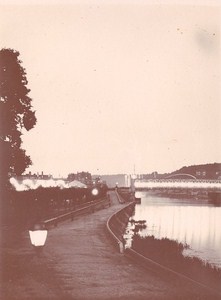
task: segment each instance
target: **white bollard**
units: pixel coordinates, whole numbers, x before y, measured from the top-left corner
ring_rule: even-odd
[[[121,254],[125,253],[124,252],[124,246],[123,242],[119,241],[118,243],[119,245],[119,249]]]

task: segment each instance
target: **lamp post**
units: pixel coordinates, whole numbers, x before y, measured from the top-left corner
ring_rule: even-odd
[[[92,196],[92,201],[94,201],[95,200],[97,195],[99,194],[99,190],[95,187],[91,190],[91,193],[93,197]],[[96,208],[96,206],[92,206],[91,209],[92,212],[95,212]]]
[[[34,248],[38,255],[41,252],[45,244],[47,238],[47,234],[48,232],[43,223],[36,223],[30,231],[29,229],[29,234],[31,242],[31,243],[34,247]]]

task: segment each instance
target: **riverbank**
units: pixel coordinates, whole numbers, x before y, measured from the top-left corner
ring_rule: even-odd
[[[157,239],[152,236],[141,237],[136,233],[132,239],[132,249],[148,259],[150,259],[159,264],[166,270],[167,268],[168,273],[172,273],[176,272],[185,277],[195,281],[205,286],[209,289],[214,290],[214,294],[220,294],[221,298],[221,269],[214,267],[209,264],[204,262],[196,257],[189,257],[183,255],[183,250],[188,247],[188,246],[173,240],[170,240],[166,238],[161,239]]]
[[[177,189],[164,188],[166,189],[161,188],[161,189],[147,189],[141,190],[149,195],[151,195],[161,197],[177,198],[182,199],[193,199],[193,200],[197,199],[206,200],[206,201],[210,199],[209,194],[208,196],[208,191],[204,189],[197,189],[193,190],[189,189],[181,189],[175,188]]]
[[[18,242],[9,246],[5,245],[2,249],[3,254],[2,256],[3,267],[2,278],[1,299],[7,300],[18,299],[63,299],[89,299],[100,299],[104,300],[115,299],[139,300],[154,299],[213,299],[210,294],[199,288],[193,285],[184,283],[181,279],[171,280],[162,275],[155,273],[154,269],[147,270],[118,252],[113,244],[106,227],[106,223],[109,217],[125,206],[118,202],[115,192],[110,192],[111,206],[87,215],[76,217],[73,222],[67,221],[48,231],[48,237],[43,252],[40,256],[36,256],[30,244],[28,233],[24,232]]]
[[[183,255],[183,250],[190,247],[188,246],[166,238],[162,239],[157,239],[152,236],[147,236],[145,237],[139,236],[139,232],[147,227],[145,220],[137,221],[129,218],[134,214],[134,203],[130,204],[109,218],[107,226],[111,228],[116,244],[120,245],[120,252],[140,263],[147,268],[152,268],[160,274],[164,273],[166,276],[175,277],[180,277],[184,281],[192,282],[211,292],[211,298],[220,295],[221,298],[221,269],[212,266],[195,257],[187,257]],[[127,241],[123,239],[128,238],[125,234],[125,230],[129,221],[135,225],[133,230],[134,234],[132,238],[131,248],[125,247]]]

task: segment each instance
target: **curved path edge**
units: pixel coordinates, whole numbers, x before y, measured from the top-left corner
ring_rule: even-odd
[[[130,203],[119,210],[113,214],[109,217],[107,222],[106,224],[108,231],[110,234],[112,238],[115,243],[119,248],[120,253],[122,253],[123,254],[125,250],[124,245],[124,240],[120,238],[116,232],[115,233],[111,225],[111,221],[116,217],[122,212],[127,210],[129,207],[133,208],[135,204],[136,203],[132,202]],[[126,223],[125,225],[127,225]]]

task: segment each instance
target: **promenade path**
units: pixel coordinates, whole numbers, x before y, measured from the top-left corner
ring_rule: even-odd
[[[47,240],[43,252],[39,257],[34,253],[29,240],[28,233],[25,232],[20,242],[15,246],[4,249],[6,254],[3,258],[6,265],[5,269],[1,299],[7,300],[16,299],[77,299],[94,300],[125,299],[129,300],[166,299],[215,299],[210,297],[200,288],[185,283],[180,280],[170,280],[154,273],[154,270],[147,270],[118,252],[113,243],[106,228],[106,223],[110,215],[124,206],[118,202],[115,192],[110,192],[111,204],[109,208],[103,209],[87,215],[77,217],[74,221],[67,221],[58,225],[58,227],[49,230]]]

